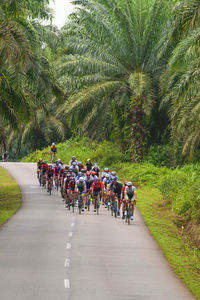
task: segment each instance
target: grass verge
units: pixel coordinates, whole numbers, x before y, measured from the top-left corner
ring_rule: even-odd
[[[0,168],[0,226],[4,223],[19,209],[21,202],[21,195],[20,190],[17,184],[3,168]]]
[[[200,254],[197,248],[194,247],[188,235],[184,231],[184,226],[177,227],[177,218],[180,216],[175,215],[162,199],[162,195],[158,189],[143,188],[138,190],[138,200],[137,205],[147,226],[148,226],[150,232],[159,245],[174,271],[184,282],[197,299],[200,300]]]

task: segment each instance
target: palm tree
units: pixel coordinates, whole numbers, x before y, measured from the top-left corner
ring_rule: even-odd
[[[169,7],[168,1],[156,0],[137,0],[121,1],[97,0],[95,1],[74,1],[78,6],[75,12],[71,15],[70,20],[63,28],[62,36],[66,46],[57,62],[59,79],[66,87],[70,95],[69,99],[60,110],[60,112],[64,110],[67,117],[75,127],[82,125],[82,131],[88,134],[90,127],[102,130],[102,126],[109,115],[114,101],[118,101],[128,108],[131,114],[127,114],[130,126],[129,135],[133,158],[136,162],[142,158],[150,116],[154,105],[157,92],[155,88],[155,82],[163,69],[166,60],[159,56],[159,40],[168,17]],[[99,120],[101,115],[102,122],[99,127]],[[96,131],[97,137],[100,131]]]
[[[165,73],[162,80],[163,82],[163,90],[166,95],[162,103],[163,106],[167,105],[169,109],[169,114],[171,121],[171,136],[172,142],[176,148],[180,149],[182,155],[189,160],[193,159],[196,151],[200,144],[200,117],[200,65],[199,61],[200,57],[199,45],[200,41],[200,1],[192,0],[184,0],[174,10],[176,16],[175,21],[172,25],[172,31],[176,37],[177,35],[177,30],[180,37],[179,43],[175,48],[170,59]]]

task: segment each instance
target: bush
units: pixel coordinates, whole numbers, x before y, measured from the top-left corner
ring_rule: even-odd
[[[169,167],[174,165],[173,158],[173,154],[172,156],[173,151],[172,147],[169,145],[155,145],[150,147],[147,155],[145,156],[144,161],[152,164],[156,166],[167,166]]]

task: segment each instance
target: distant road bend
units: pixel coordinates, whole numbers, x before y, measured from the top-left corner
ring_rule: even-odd
[[[45,190],[39,186],[36,177],[36,165],[25,163],[0,163],[10,173],[20,186],[22,193],[23,201],[21,209],[0,229],[0,300],[7,300],[133,300],[190,300],[195,299],[178,278],[174,275],[161,251],[149,233],[138,211],[136,211],[134,223],[129,227],[122,220],[111,218],[107,210],[101,207],[99,217],[91,212],[85,212],[80,216],[65,209],[60,196],[56,191],[50,197]]]

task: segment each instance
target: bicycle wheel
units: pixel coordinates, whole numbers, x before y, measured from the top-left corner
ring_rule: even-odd
[[[78,200],[78,204],[79,214],[81,214],[82,204],[82,200],[80,195],[79,194]]]
[[[49,194],[51,195],[52,188],[52,184],[50,179],[49,186]]]
[[[88,194],[87,203],[88,211],[90,211],[90,198]]]
[[[68,193],[68,210],[70,210],[71,203],[70,202],[70,197]]]
[[[41,187],[42,184],[41,173],[39,176],[39,181]]]
[[[99,213],[99,208],[100,204],[98,203],[100,203],[99,196],[98,194],[96,202],[96,206],[97,216]]]

